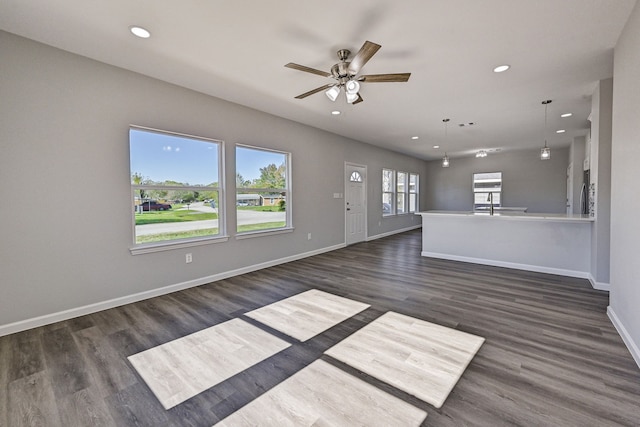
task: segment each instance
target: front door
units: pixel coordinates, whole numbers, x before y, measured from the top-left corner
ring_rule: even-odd
[[[366,240],[366,166],[345,163],[345,196],[346,222],[345,226],[346,230],[346,244],[349,245]]]

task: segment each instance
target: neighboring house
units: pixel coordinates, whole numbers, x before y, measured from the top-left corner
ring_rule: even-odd
[[[253,194],[247,193],[249,194],[236,194],[236,201],[238,206],[260,206],[261,202],[261,196],[258,194]]]
[[[279,206],[281,201],[285,201],[285,197],[280,194],[269,194],[260,196],[261,198],[261,205],[264,206]]]

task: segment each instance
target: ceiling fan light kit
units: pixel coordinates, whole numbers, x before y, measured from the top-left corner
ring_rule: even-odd
[[[325,93],[328,98],[332,101],[335,102],[340,92],[340,90],[339,86],[332,86],[332,87],[328,89]]]
[[[358,94],[358,93],[360,89],[360,85],[357,81],[353,80],[349,80],[345,85],[345,89],[347,94]]]
[[[347,61],[351,53],[348,49],[341,49],[336,53],[340,62],[332,66],[330,73],[294,63],[287,63],[285,67],[334,79],[337,82],[324,85],[295,97],[297,99],[302,99],[315,93],[325,91],[326,96],[335,103],[343,87],[348,104],[356,104],[362,102],[363,98],[360,94],[360,82],[366,83],[387,82],[407,82],[411,73],[382,74],[374,75],[358,75],[361,69],[382,46],[366,40],[363,45],[353,59],[349,62]]]

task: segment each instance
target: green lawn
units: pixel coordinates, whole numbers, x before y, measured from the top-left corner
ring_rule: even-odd
[[[188,210],[172,210],[174,209],[166,211],[154,211],[135,214],[135,221],[136,225],[154,224],[161,223],[196,221],[215,219],[219,218],[218,217],[217,213],[210,213]]]
[[[193,230],[178,232],[162,233],[150,235],[136,236],[136,244],[150,243],[180,239],[184,239],[197,237],[212,236],[218,233],[218,228],[209,228],[211,229]],[[237,231],[238,233],[282,228],[287,223],[283,222],[273,222],[256,224],[252,224],[239,226]]]
[[[279,206],[237,206],[238,211],[239,210],[250,210],[255,211],[274,212],[279,212],[281,211]]]
[[[210,236],[214,235],[218,233],[218,228],[211,228],[209,229],[193,230],[180,232],[176,232],[155,234],[150,235],[136,236],[136,244],[148,243],[172,240],[178,239],[182,239],[198,237]]]
[[[273,222],[253,224],[242,225],[238,226],[237,232],[241,233],[242,232],[254,231],[261,230],[281,228],[285,226],[286,223],[283,221],[278,222]]]

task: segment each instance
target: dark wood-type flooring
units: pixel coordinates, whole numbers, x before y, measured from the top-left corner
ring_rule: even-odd
[[[319,357],[429,412],[425,426],[491,426],[510,425],[533,426],[640,426],[640,371],[607,316],[608,294],[591,288],[585,280],[420,257],[421,235],[419,230],[385,238],[167,295],[0,338],[0,426],[211,426]],[[166,412],[127,360],[127,356],[239,316],[249,311],[312,288],[371,304],[371,308],[304,343],[279,335],[293,343],[291,347]],[[485,337],[485,342],[440,410],[323,355],[325,350],[389,310]]]

